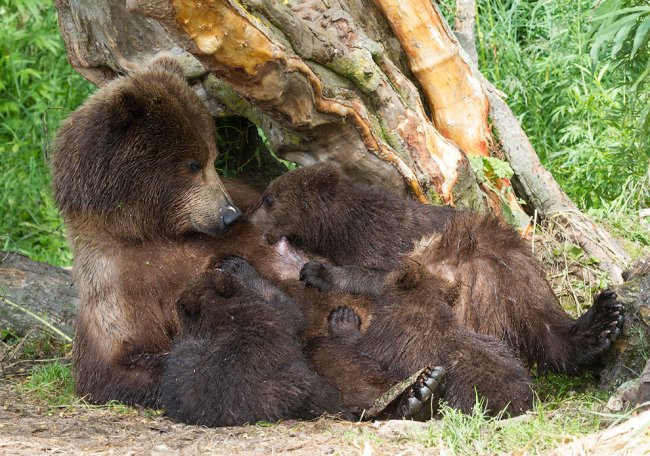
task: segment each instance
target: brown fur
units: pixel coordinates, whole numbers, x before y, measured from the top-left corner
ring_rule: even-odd
[[[442,231],[448,219],[454,216],[455,210],[446,206],[426,206],[409,199],[389,195],[379,188],[365,186],[361,192],[343,175],[338,167],[332,164],[322,164],[295,170],[280,177],[272,182],[265,191],[261,206],[252,216],[252,221],[264,231],[271,241],[284,236],[297,246],[327,257],[340,265],[352,265],[381,270],[390,270],[400,265],[400,255],[413,249],[413,241],[419,239],[426,233]]]
[[[325,291],[336,290],[381,298],[389,287],[387,273],[413,261],[421,265],[439,281],[455,284],[458,299],[446,297],[447,302],[454,302],[455,317],[467,328],[505,340],[531,364],[537,363],[540,368],[572,373],[594,363],[618,335],[622,321],[622,307],[612,292],[603,292],[595,299],[593,307],[578,320],[574,320],[562,310],[541,269],[524,243],[514,230],[492,216],[466,213],[449,208],[427,206],[368,187],[355,184],[343,175],[339,167],[331,164],[319,164],[288,173],[273,181],[265,191],[262,202],[251,218],[272,239],[285,236],[302,247],[334,260],[338,266],[311,262],[302,269],[301,276],[306,283]],[[433,236],[429,246],[408,257],[420,238]]]
[[[56,200],[64,215],[75,258],[74,272],[81,299],[74,348],[76,392],[97,403],[115,400],[152,406],[156,405],[158,382],[172,339],[179,329],[173,302],[186,284],[209,266],[211,259],[220,252],[265,258],[276,267],[270,273],[281,273],[286,255],[262,242],[260,234],[249,225],[237,226],[225,235],[226,223],[222,210],[232,204],[213,167],[216,152],[212,120],[198,98],[182,78],[182,71],[172,59],[160,59],[145,70],[115,81],[102,88],[67,120],[60,130],[52,165]],[[230,192],[247,210],[259,197],[255,190],[243,184],[230,182]]]
[[[340,391],[347,407],[369,408],[371,395],[359,395],[356,382],[362,378],[366,385],[373,386],[378,397],[387,386],[406,377],[424,366],[442,365],[447,371],[447,388],[442,397],[452,406],[466,413],[471,413],[477,396],[483,401],[492,415],[506,409],[511,415],[518,415],[532,408],[533,397],[532,382],[526,370],[504,344],[496,339],[469,331],[457,322],[452,311],[444,297],[449,292],[436,279],[420,267],[396,271],[390,275],[383,293],[378,299],[373,319],[367,331],[338,338],[321,339],[311,342],[309,354],[318,372],[331,380]]]

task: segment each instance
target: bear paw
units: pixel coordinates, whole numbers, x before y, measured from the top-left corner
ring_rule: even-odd
[[[615,292],[611,290],[604,290],[595,297],[593,306],[584,314],[578,319],[574,327],[575,334],[590,340],[591,350],[590,355],[595,358],[607,351],[618,338],[620,335],[623,327],[625,310],[623,304],[617,300],[617,296]]]
[[[316,261],[311,261],[304,264],[300,272],[300,280],[305,283],[306,286],[316,288],[322,291],[330,291],[333,287],[331,282],[331,278],[326,265]]]
[[[334,336],[345,337],[353,337],[360,334],[360,327],[361,321],[359,316],[355,310],[349,307],[340,306],[330,312],[328,317],[329,329],[330,334]]]
[[[432,418],[438,410],[438,403],[445,389],[445,385],[444,381],[446,374],[445,368],[437,366],[432,368],[428,367],[420,374],[416,380],[402,395],[399,399],[395,414],[398,418],[405,419],[410,419],[418,421],[426,421]]]
[[[618,301],[616,293],[612,290],[605,290],[597,295],[594,301],[592,308],[594,311],[593,319],[594,330],[600,331],[597,339],[601,349],[603,352],[611,347],[612,343],[617,340],[621,333],[624,321],[624,307],[622,303]]]

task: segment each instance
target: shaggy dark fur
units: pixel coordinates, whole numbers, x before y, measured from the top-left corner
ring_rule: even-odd
[[[429,206],[418,203],[413,200],[396,196],[374,187],[358,187],[341,174],[341,170],[335,164],[320,164],[292,171],[271,182],[264,194],[260,208],[252,215],[252,221],[263,230],[271,242],[284,236],[297,246],[325,256],[340,265],[354,265],[386,271],[399,266],[402,253],[412,250],[414,240],[418,240],[425,234],[442,231],[449,219],[455,215],[455,210],[447,206]]]
[[[597,296],[591,308],[576,321],[563,311],[528,247],[513,229],[492,216],[460,212],[448,207],[428,206],[372,188],[355,184],[343,175],[339,167],[331,164],[320,164],[287,173],[271,183],[265,192],[260,207],[252,214],[252,220],[271,238],[285,236],[302,247],[334,260],[338,266],[308,262],[300,274],[306,283],[327,291],[336,290],[371,296],[383,296],[388,285],[386,273],[412,260],[426,266],[427,270],[440,280],[454,284],[459,294],[452,311],[464,326],[477,332],[503,339],[522,354],[529,364],[537,363],[540,368],[562,372],[575,373],[592,364],[609,348],[620,332],[623,308],[612,291],[604,291]],[[416,243],[428,235],[424,247],[408,258]],[[406,295],[407,302],[413,301]]]
[[[306,324],[299,306],[279,288],[264,279],[243,259],[235,257],[223,261],[217,270],[203,274],[190,283],[176,304],[181,325],[181,335],[168,356],[167,367],[161,381],[161,403],[170,417],[177,421],[208,426],[224,426],[292,418],[310,419],[326,413],[341,413],[343,417],[352,418],[343,409],[336,394],[326,382],[310,369],[303,355],[298,336]]]
[[[405,378],[391,369],[384,368],[380,362],[362,352],[358,346],[364,334],[360,329],[361,319],[354,309],[343,306],[335,309],[329,315],[330,336],[311,339],[307,345],[306,351],[312,364],[320,374],[327,378],[331,384],[335,386],[347,408],[358,416],[371,408],[377,399],[391,387]],[[425,420],[431,419],[437,410],[439,401],[444,392],[446,371],[440,365],[434,368],[428,367],[400,396],[387,406],[377,418],[386,419],[391,418]]]
[[[406,377],[423,366],[441,365],[447,372],[446,379],[447,387],[442,396],[450,405],[464,412],[471,412],[477,396],[485,402],[490,413],[495,414],[505,409],[512,415],[518,415],[532,408],[533,394],[532,383],[527,371],[507,347],[495,338],[477,334],[462,327],[457,321],[445,297],[449,292],[440,287],[435,277],[418,267],[392,273],[387,280],[382,296],[378,299],[371,323],[365,333],[351,331],[349,324],[342,336],[319,340],[310,349],[310,358],[318,369],[328,366],[333,371],[325,374],[341,392],[347,405],[370,397],[357,394],[356,379],[363,378],[367,384],[373,379],[389,379],[395,382]],[[328,359],[345,359],[346,363],[336,362],[327,364]],[[377,393],[387,386],[377,381]],[[368,404],[356,402],[360,408],[368,408]],[[373,377],[366,373],[379,373]],[[338,375],[333,375],[336,368]]]

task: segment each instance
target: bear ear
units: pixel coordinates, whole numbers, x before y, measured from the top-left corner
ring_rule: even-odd
[[[228,273],[224,271],[219,269],[215,269],[213,276],[213,284],[215,288],[216,293],[220,296],[227,299],[231,298],[239,291],[240,287],[238,282]]]
[[[339,165],[335,163],[328,162],[316,165],[315,166],[315,171],[307,180],[303,181],[303,185],[314,190],[322,197],[330,197],[334,196],[341,176],[341,170]]]
[[[185,320],[195,320],[199,318],[201,311],[201,296],[197,293],[185,291],[176,301],[176,307],[178,315]]]
[[[179,315],[188,319],[196,319],[200,317],[202,305],[203,301],[211,301],[214,293],[214,288],[212,282],[212,276],[209,272],[205,272],[191,280],[176,301],[176,307]]]
[[[183,68],[179,61],[173,57],[169,55],[162,55],[157,57],[150,62],[148,66],[148,71],[164,71],[176,75],[185,80],[185,73]]]
[[[126,126],[135,120],[140,118],[145,114],[147,101],[142,96],[135,93],[131,87],[120,87],[115,94],[107,118],[117,126]]]

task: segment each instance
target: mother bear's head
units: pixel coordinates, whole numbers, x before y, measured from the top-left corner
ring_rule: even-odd
[[[233,205],[213,166],[217,153],[212,119],[198,97],[186,82],[181,66],[170,57],[162,57],[126,78],[118,78],[100,89],[66,120],[59,131],[52,163],[54,195],[66,221],[73,231],[102,229],[119,238],[130,240],[142,240],[156,238],[176,238],[194,232],[218,235],[241,216],[240,210]]]

